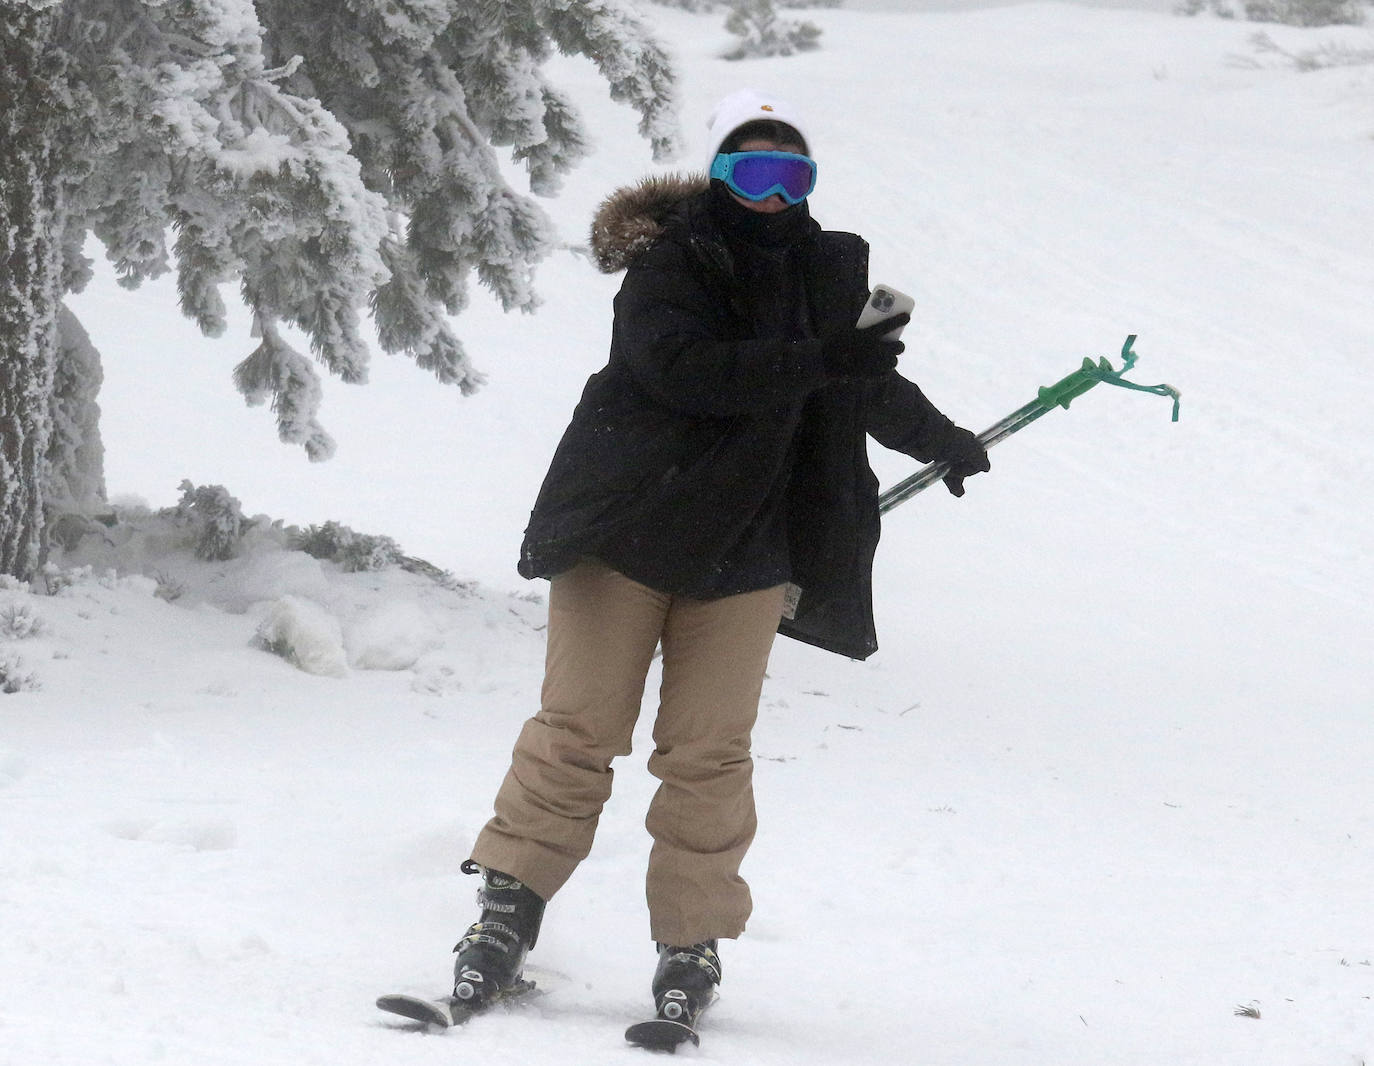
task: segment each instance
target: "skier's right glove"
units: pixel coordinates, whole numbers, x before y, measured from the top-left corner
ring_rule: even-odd
[[[948,463],[949,469],[942,479],[950,493],[956,497],[964,496],[964,479],[975,474],[990,471],[990,463],[986,449],[973,432],[962,427],[952,426],[949,433],[934,455],[932,460]]]
[[[826,373],[833,378],[873,378],[881,376],[896,368],[897,357],[904,351],[904,345],[900,340],[888,339],[884,336],[910,322],[910,314],[902,314],[862,328],[846,327],[822,337],[822,357]]]

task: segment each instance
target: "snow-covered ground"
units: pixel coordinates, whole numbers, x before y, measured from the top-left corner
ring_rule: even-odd
[[[876,574],[881,652],[861,665],[783,640],[776,649],[755,741],[762,830],[746,866],[757,906],[747,937],[726,947],[724,996],[693,1059],[741,1064],[1356,1066],[1374,1061],[1374,668],[1374,438],[1366,412],[1373,385],[1374,65],[1299,73],[1249,44],[1255,26],[1115,5],[1028,4],[940,10],[875,3],[803,13],[825,29],[821,51],[791,59],[726,64],[720,18],[652,10],[680,57],[692,150],[715,97],[749,83],[809,107],[821,169],[814,214],[873,241],[874,276],[918,296],[903,368],[960,422],[982,429],[1091,356],[1115,358],[1126,333],[1139,333],[1137,380],[1183,390],[1182,421],[1170,425],[1166,401],[1102,387],[1006,443],[960,502],[933,490],[888,516]],[[339,458],[318,467],[273,440],[270,413],[240,408],[227,373],[250,348],[244,316],[212,342],[179,317],[170,285],[125,294],[106,276],[72,303],[104,355],[109,490],[170,506],[180,479],[227,485],[248,510],[300,525],[334,519],[379,534],[477,584],[453,588],[397,570],[351,576],[285,547],[281,530],[260,526],[240,559],[203,565],[157,522],[86,539],[58,596],[0,588],[0,664],[42,687],[0,697],[0,1063],[27,1066],[517,1062],[539,1066],[642,1060],[619,1035],[645,1009],[652,959],[642,898],[647,732],[623,767],[593,855],[553,903],[531,971],[550,994],[443,1036],[398,1031],[370,1007],[379,991],[442,991],[451,945],[471,917],[472,881],[457,874],[541,681],[543,585],[523,585],[512,570],[521,528],[582,379],[603,361],[614,285],[569,250],[541,270],[542,312],[512,320],[479,298],[457,325],[492,382],[470,400],[447,392],[401,361],[378,357],[367,388],[328,385],[323,420],[341,441]],[[549,207],[575,246],[601,196],[652,169],[629,112],[610,103],[589,64],[561,60],[554,74],[586,107],[601,148]],[[339,676],[307,673],[254,646],[270,619],[293,622]],[[1368,49],[1371,31],[1266,29],[1292,53],[1338,40]],[[908,460],[874,452],[885,483],[910,472]]]

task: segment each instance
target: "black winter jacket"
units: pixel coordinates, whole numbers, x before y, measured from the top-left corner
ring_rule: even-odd
[[[606,273],[628,269],[617,298],[608,365],[590,377],[541,487],[522,546],[519,570],[526,577],[552,577],[612,541],[637,544],[633,578],[670,594],[696,587],[735,545],[769,488],[790,463],[784,506],[793,597],[779,632],[856,659],[876,651],[870,576],[879,532],[876,479],[867,462],[866,435],[926,462],[937,454],[953,427],[915,385],[894,371],[876,380],[835,380],[824,373],[819,336],[854,323],[867,297],[867,244],[855,234],[823,231],[807,217],[800,251],[812,339],[791,341],[755,336],[743,292],[705,180],[656,178],[612,195],[598,212],[591,237],[598,264]]]

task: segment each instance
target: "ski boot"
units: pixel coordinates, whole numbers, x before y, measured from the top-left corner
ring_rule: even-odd
[[[454,1000],[474,1010],[479,1010],[503,995],[526,987],[521,980],[525,958],[536,942],[546,902],[521,882],[510,876],[467,860],[460,867],[465,874],[481,873],[483,880],[476,897],[481,910],[479,920],[470,927],[456,946]]]
[[[681,947],[657,944],[659,956],[652,987],[658,1020],[678,1023],[691,1029],[700,1015],[717,997],[716,989],[722,978],[722,964],[716,952],[717,940],[710,940],[689,946]]]

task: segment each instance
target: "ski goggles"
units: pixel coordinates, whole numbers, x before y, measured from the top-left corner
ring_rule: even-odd
[[[718,154],[711,165],[710,178],[722,180],[733,193],[749,201],[761,201],[778,194],[788,204],[800,203],[813,191],[816,182],[817,164],[806,155],[770,150]]]

